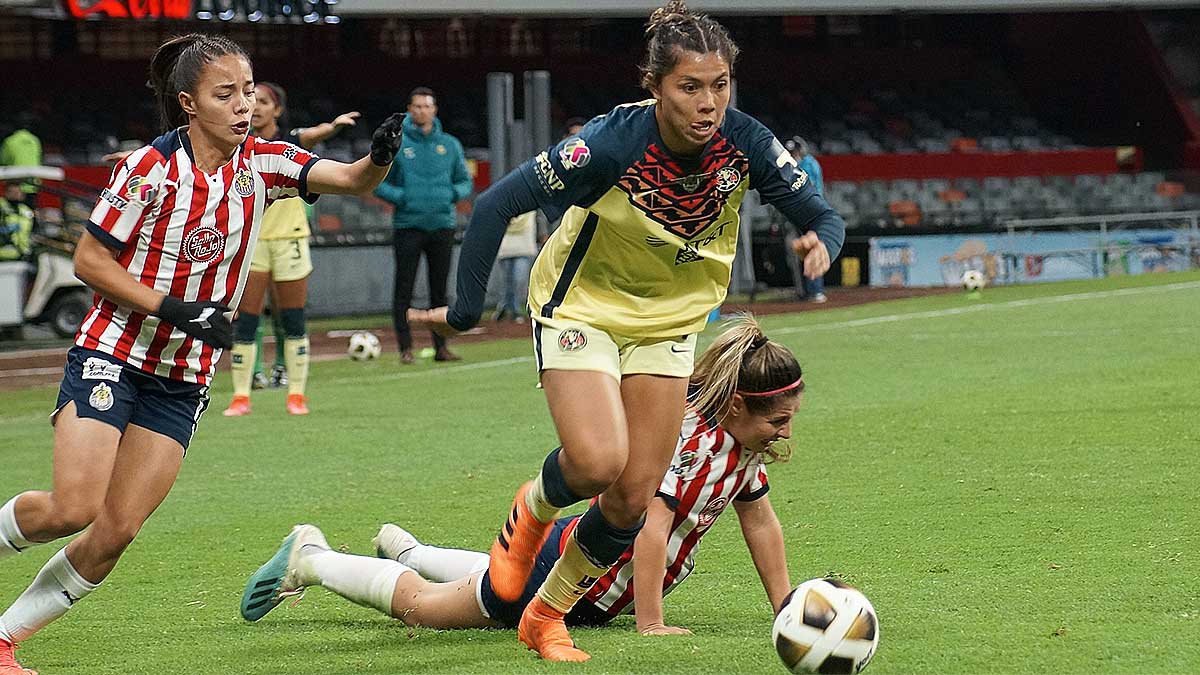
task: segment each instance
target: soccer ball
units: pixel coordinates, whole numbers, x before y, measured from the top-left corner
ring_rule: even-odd
[[[364,331],[360,331],[352,334],[349,340],[348,354],[351,359],[361,361],[374,359],[380,356],[381,352],[381,344],[377,336],[370,332]]]
[[[788,595],[773,625],[772,638],[778,653],[786,667],[793,673],[858,673],[870,662],[879,642],[878,620],[872,605],[861,592],[836,579],[812,579],[801,584]]]
[[[961,278],[961,282],[964,290],[971,292],[981,290],[985,284],[985,276],[978,270],[971,269],[964,272]]]

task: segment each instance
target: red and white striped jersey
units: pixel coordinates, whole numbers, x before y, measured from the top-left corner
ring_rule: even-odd
[[[242,293],[265,207],[280,198],[300,196],[311,202],[316,196],[307,194],[307,173],[318,157],[294,145],[248,137],[231,160],[211,175],[197,169],[186,127],[166,134],[127,156],[116,166],[91,215],[87,230],[107,246],[119,252],[117,259],[140,283],[185,301],[212,300],[236,309]],[[156,317],[133,311],[97,294],[75,338],[78,346],[108,353],[138,369],[174,380],[208,384],[222,350],[202,343]]]
[[[664,597],[691,573],[700,539],[732,501],[753,501],[765,495],[769,488],[762,455],[744,450],[741,444],[711,419],[705,419],[690,409],[682,424],[680,437],[671,465],[656,494],[674,509],[674,518],[668,540],[663,591]],[[611,616],[632,612],[634,595],[632,556],[634,551],[631,546],[582,599]]]

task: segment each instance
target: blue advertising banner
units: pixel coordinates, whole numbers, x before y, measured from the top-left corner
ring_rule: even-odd
[[[871,286],[929,286],[958,285],[965,271],[973,269],[982,272],[989,284],[1063,280],[1186,269],[1199,263],[1200,244],[1188,230],[1158,229],[1130,229],[1111,232],[1104,236],[1097,232],[1054,232],[897,236],[875,237],[870,240],[869,282]]]

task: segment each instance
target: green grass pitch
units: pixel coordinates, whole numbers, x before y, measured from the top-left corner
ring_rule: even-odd
[[[835,573],[864,590],[879,612],[882,642],[868,673],[1190,673],[1200,671],[1200,511],[1195,484],[1200,471],[1200,273],[987,289],[980,300],[958,294],[762,319],[770,335],[794,348],[805,368],[808,393],[795,422],[796,458],[771,469],[771,498],[784,525],[792,581]],[[223,373],[173,492],[99,590],[21,647],[19,657],[44,673],[581,673],[784,673],[769,641],[771,614],[731,513],[703,540],[695,575],[665,602],[667,621],[693,629],[691,637],[640,638],[627,617],[606,628],[574,631],[593,661],[570,667],[542,663],[518,644],[513,631],[418,631],[314,588],[297,607],[281,606],[256,625],[239,619],[238,602],[245,577],[270,555],[294,523],[311,521],[324,529],[333,545],[364,554],[380,522],[397,521],[431,544],[486,550],[516,489],[556,441],[534,374],[529,340],[461,346],[463,365],[400,368],[393,355],[367,364],[341,360],[314,364],[310,387],[313,415],[289,419],[281,392],[259,392],[251,418],[225,419],[229,377]],[[0,393],[0,498],[50,484],[52,388]],[[0,561],[0,607],[12,603],[58,544]]]

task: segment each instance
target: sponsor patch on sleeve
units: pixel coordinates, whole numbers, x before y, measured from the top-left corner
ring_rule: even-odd
[[[559,151],[559,157],[563,167],[567,170],[584,167],[590,162],[590,150],[583,139],[576,137],[567,141]]]
[[[128,201],[124,198],[114,193],[107,188],[101,190],[101,198],[115,208],[120,211],[124,212],[128,205]]]
[[[549,158],[547,152],[544,151],[535,157],[535,172],[540,183],[544,191],[548,194],[565,189],[565,185],[562,179],[558,175]]]

